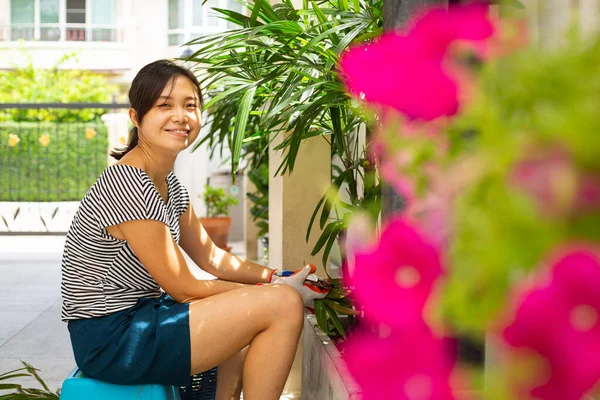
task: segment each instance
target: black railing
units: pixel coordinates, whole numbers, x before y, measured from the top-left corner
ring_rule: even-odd
[[[42,103],[29,104],[21,103],[0,103],[0,232],[64,232],[68,227],[63,223],[60,228],[50,223],[58,218],[70,219],[68,215],[61,214],[61,206],[69,202],[78,202],[108,164],[109,141],[107,128],[100,117],[109,112],[129,107],[129,104],[107,103],[76,103],[64,104]],[[33,210],[37,204],[39,219]]]

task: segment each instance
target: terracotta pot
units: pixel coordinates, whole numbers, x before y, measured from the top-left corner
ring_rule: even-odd
[[[199,218],[200,222],[205,229],[212,240],[217,246],[227,251],[231,250],[231,248],[228,244],[228,237],[230,229],[231,221],[231,217],[225,216],[220,217],[203,217]]]

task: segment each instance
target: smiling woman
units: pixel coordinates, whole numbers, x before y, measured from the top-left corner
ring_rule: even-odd
[[[302,327],[303,305],[328,294],[299,285],[311,271],[308,267],[298,271],[294,279],[282,277],[273,270],[231,254],[215,245],[195,215],[187,191],[171,170],[178,154],[190,146],[200,133],[202,97],[198,82],[190,71],[170,61],[160,60],[143,67],[133,81],[129,93],[131,107],[129,114],[134,125],[127,148],[111,153],[119,162],[105,170],[83,198],[67,236],[62,265],[63,320],[67,321],[77,365],[84,374],[93,378],[119,384],[148,384],[185,385],[191,376],[218,366],[217,399],[238,399],[243,386],[245,399],[278,400],[290,370]],[[206,281],[197,279],[188,268],[181,249],[200,267],[220,279]]]

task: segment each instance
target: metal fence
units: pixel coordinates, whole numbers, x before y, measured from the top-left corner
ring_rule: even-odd
[[[101,115],[129,107],[128,104],[107,103],[31,104],[0,104],[0,234],[62,233],[67,231],[78,203],[89,188],[106,167],[108,162],[109,140],[109,130],[101,120]]]

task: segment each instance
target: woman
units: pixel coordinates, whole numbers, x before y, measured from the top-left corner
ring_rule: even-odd
[[[239,399],[243,384],[244,399],[278,399],[288,376],[302,328],[303,303],[308,305],[315,299],[326,295],[303,285],[304,279],[311,271],[306,267],[291,277],[280,277],[272,270],[226,252],[215,246],[198,221],[186,191],[171,171],[177,155],[192,144],[199,134],[202,99],[198,81],[190,71],[166,60],[160,60],[143,67],[133,80],[129,93],[131,107],[129,114],[134,126],[127,149],[111,153],[119,161],[106,169],[84,197],[67,235],[62,264],[62,319],[67,321],[77,365],[87,376],[119,384],[137,384],[154,383],[181,385],[189,383],[189,377],[218,365],[217,399]],[[219,278],[215,280],[199,280],[190,272],[180,248],[200,267]],[[256,284],[277,282],[272,286]]]

